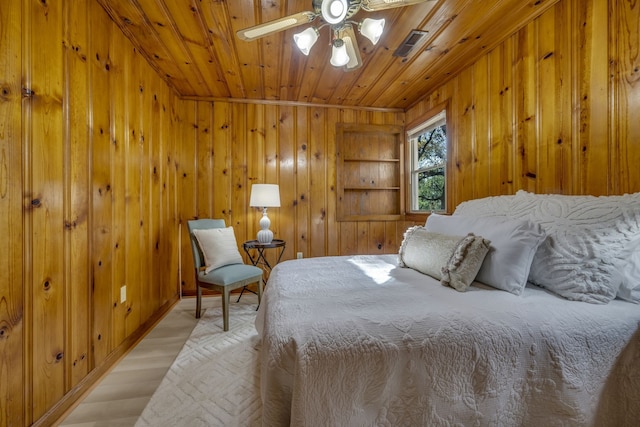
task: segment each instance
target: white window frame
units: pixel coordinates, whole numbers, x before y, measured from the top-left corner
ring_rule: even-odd
[[[447,166],[449,154],[449,141],[450,137],[447,131],[447,136],[445,158],[442,165],[437,165],[429,167],[419,168],[418,165],[417,145],[418,137],[424,133],[439,126],[446,125],[446,108],[442,108],[435,114],[431,116],[425,121],[407,131],[407,137],[409,152],[409,189],[410,193],[409,200],[410,211],[416,213],[445,212],[447,209],[447,193],[448,179]],[[440,167],[444,168],[445,185],[444,192],[444,207],[439,210],[420,210],[418,206],[418,174],[430,170],[435,169]]]

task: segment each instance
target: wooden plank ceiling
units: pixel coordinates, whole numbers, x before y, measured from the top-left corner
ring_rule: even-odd
[[[320,29],[320,38],[307,57],[300,52],[293,42],[293,35],[311,25],[320,26],[320,20],[249,42],[241,40],[235,35],[237,30],[303,11],[312,10],[312,0],[98,0],[124,33],[148,60],[151,65],[179,95],[188,98],[226,98],[406,109],[418,101],[421,96],[438,86],[546,10],[558,0],[434,0],[419,4],[373,12],[359,11],[352,19],[358,22],[366,17],[386,19],[384,33],[376,46],[357,32],[357,38],[363,62],[362,68],[347,72],[330,65],[330,32],[328,27]],[[393,56],[395,50],[413,29],[428,32],[419,45],[405,58]]]

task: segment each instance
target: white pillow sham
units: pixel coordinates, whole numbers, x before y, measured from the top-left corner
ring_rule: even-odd
[[[617,294],[617,297],[637,304],[640,303],[640,238],[636,238],[629,243],[623,252],[623,257],[627,259],[619,265],[623,280]]]
[[[521,294],[526,285],[533,258],[545,235],[539,225],[526,220],[510,220],[504,217],[492,217],[448,216],[436,214],[431,214],[428,218],[425,226],[428,231],[447,234],[455,233],[460,234],[472,233],[480,234],[491,242],[490,248],[475,279],[485,284],[517,295]]]
[[[566,230],[557,232],[549,236],[538,250],[532,263],[529,280],[534,283],[570,300],[604,304],[615,298],[621,283],[622,278],[613,260],[597,248],[597,233],[590,230],[584,230],[580,232]]]
[[[479,236],[469,235],[465,237],[426,232],[425,227],[415,226],[406,230],[399,252],[398,264],[402,267],[408,267],[439,280],[443,285],[452,287],[459,291],[465,291],[473,281],[489,248],[489,242]]]
[[[530,280],[565,297],[595,303],[607,303],[616,296],[636,303],[640,302],[640,275],[638,269],[637,247],[640,243],[640,193],[615,196],[576,196],[530,193],[522,190],[517,192],[513,200],[513,211],[520,216],[527,216],[541,224],[549,236],[548,241],[540,249],[533,262]],[[571,280],[573,287],[567,287],[567,278],[563,275],[571,265],[578,271],[572,272],[576,279],[583,278],[587,280],[586,284]],[[552,273],[559,270],[558,276]]]
[[[205,263],[205,274],[211,271],[224,266],[232,264],[242,264],[243,260],[238,250],[238,247],[233,228],[231,226],[224,228],[200,229],[192,230],[203,254]]]
[[[567,298],[596,303],[605,303],[616,297],[640,304],[640,193],[611,196],[588,196],[544,194],[535,194],[520,190],[514,195],[497,196],[463,202],[456,209],[454,215],[500,216],[515,219],[528,219],[541,225],[548,237],[538,250],[532,264],[529,280]]]

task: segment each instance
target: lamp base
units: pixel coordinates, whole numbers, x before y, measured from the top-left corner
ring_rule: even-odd
[[[268,230],[262,230],[258,231],[257,235],[257,239],[259,243],[266,244],[270,243],[273,239],[273,233],[271,230],[267,229]]]
[[[273,232],[269,229],[270,221],[267,215],[267,210],[266,206],[263,210],[263,215],[259,223],[261,230],[257,234],[257,239],[259,243],[266,244],[270,243],[273,239]]]

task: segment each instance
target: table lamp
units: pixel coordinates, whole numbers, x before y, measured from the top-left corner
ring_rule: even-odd
[[[273,232],[269,229],[270,221],[267,215],[267,207],[280,207],[279,185],[275,184],[253,184],[251,188],[250,205],[252,207],[259,207],[263,208],[263,215],[259,223],[261,230],[258,231],[257,236],[258,242],[264,244],[271,243],[273,236]]]

